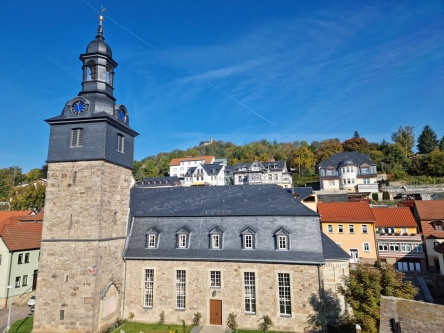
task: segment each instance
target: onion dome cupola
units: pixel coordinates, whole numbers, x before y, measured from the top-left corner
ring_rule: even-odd
[[[124,105],[116,104],[116,99],[113,95],[114,73],[117,63],[113,60],[111,48],[105,42],[102,23],[103,19],[102,14],[99,18],[100,22],[95,39],[89,43],[86,49],[86,53],[79,55],[82,62],[82,89],[77,96],[68,101],[64,107],[60,116],[54,117],[45,121],[51,125],[51,132],[47,163],[56,162],[95,160],[105,160],[129,168],[133,167],[134,138],[139,134],[130,128],[128,110]]]

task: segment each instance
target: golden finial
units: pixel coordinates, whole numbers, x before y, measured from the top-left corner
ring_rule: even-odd
[[[104,19],[103,15],[102,15],[105,10],[106,12],[106,7],[105,9],[102,5],[101,7],[100,14],[99,16],[100,26],[102,26],[103,19]]]

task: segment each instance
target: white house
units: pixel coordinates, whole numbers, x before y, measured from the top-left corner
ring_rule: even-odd
[[[378,192],[377,173],[376,164],[371,160],[369,155],[356,152],[345,152],[343,153],[335,153],[327,160],[321,162],[318,167],[319,171],[321,190],[346,190],[350,192]]]
[[[196,186],[203,185],[216,186],[220,186],[225,185],[224,179],[225,169],[225,165],[221,164],[201,164],[196,167],[191,167],[187,172],[184,177],[184,186]]]
[[[286,162],[285,160],[272,161],[268,162],[260,162],[256,160],[251,163],[243,163],[233,166],[232,170],[234,185],[250,185],[273,184],[279,185],[285,188],[290,188],[292,184],[292,178],[287,169]]]

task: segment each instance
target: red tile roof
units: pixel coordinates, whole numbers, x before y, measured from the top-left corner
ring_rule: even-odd
[[[418,213],[421,220],[433,220],[437,219],[440,220],[444,220],[444,200],[431,200],[423,201],[419,200],[421,201],[415,201],[415,205]]]
[[[318,211],[321,216],[321,222],[375,222],[376,220],[368,203],[366,202],[331,202],[329,203],[318,203]]]
[[[372,208],[373,215],[375,216],[376,220],[375,227],[416,227],[418,226],[415,220],[413,215],[408,207],[403,207],[399,208]]]
[[[195,157],[177,158],[172,159],[170,163],[169,162],[169,166],[179,166],[181,161],[189,161],[204,160],[204,164],[209,164],[214,160],[214,156],[199,156]]]
[[[23,216],[32,214],[34,212],[31,210],[27,210],[25,211],[0,211],[0,223],[9,217],[14,216]]]
[[[424,237],[433,238],[444,238],[444,230],[435,230],[435,228],[431,221],[421,221],[421,227]]]
[[[14,251],[32,249],[36,249],[40,248],[42,229],[43,223],[23,222],[17,223],[5,224],[2,229],[0,235],[3,241],[10,251]]]

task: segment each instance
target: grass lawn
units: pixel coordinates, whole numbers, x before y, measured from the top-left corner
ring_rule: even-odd
[[[10,328],[9,333],[31,333],[33,326],[33,316],[30,316],[12,323]]]

